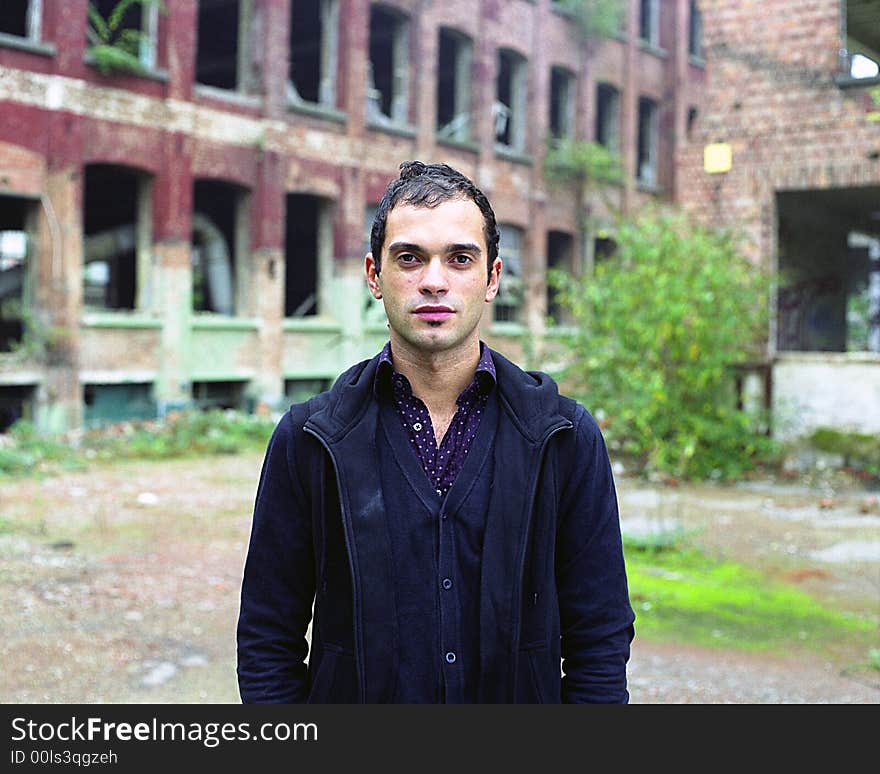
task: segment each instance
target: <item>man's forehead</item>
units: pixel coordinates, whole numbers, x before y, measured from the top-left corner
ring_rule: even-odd
[[[430,207],[402,202],[398,203],[389,211],[386,221],[386,229],[416,227],[429,229],[434,227],[446,230],[454,227],[464,230],[477,228],[483,230],[483,216],[478,206],[471,199],[455,198]]]

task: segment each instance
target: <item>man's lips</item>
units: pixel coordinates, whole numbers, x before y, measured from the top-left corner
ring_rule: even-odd
[[[413,313],[421,319],[427,321],[442,321],[447,319],[454,314],[454,310],[449,307],[440,305],[423,305],[415,309]]]

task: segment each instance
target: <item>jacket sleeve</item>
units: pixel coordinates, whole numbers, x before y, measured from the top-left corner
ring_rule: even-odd
[[[309,499],[300,482],[294,456],[294,422],[290,411],[278,423],[268,444],[257,490],[249,546],[244,568],[237,633],[237,672],[240,696],[244,703],[303,703],[308,695],[308,674],[305,662],[308,651],[306,635],[311,616],[315,587]]]
[[[581,406],[577,406],[571,454],[559,456],[570,460],[568,477],[562,483],[556,562],[557,585],[559,598],[563,657],[562,699],[564,703],[625,703],[629,701],[626,668],[634,635],[634,615],[629,599],[615,486],[605,443],[595,419]]]

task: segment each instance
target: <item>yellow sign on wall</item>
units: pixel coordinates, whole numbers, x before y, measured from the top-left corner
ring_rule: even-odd
[[[710,174],[725,173],[730,171],[732,167],[732,146],[728,143],[715,143],[704,146],[704,171]]]

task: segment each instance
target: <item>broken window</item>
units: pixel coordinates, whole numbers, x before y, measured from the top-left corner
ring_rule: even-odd
[[[240,281],[248,264],[243,258],[248,253],[248,212],[246,191],[238,186],[228,182],[212,180],[195,180],[194,187],[192,225],[192,306],[194,311],[209,312],[231,316],[236,314],[243,306],[238,296],[246,283]]]
[[[501,49],[498,53],[498,70],[496,82],[496,97],[493,107],[494,130],[496,143],[511,150],[521,151],[525,149],[526,87],[526,77],[527,71],[525,58],[511,50]]]
[[[337,71],[339,0],[293,0],[291,7],[290,36],[290,56],[288,86],[288,99],[293,104],[310,103],[333,108],[336,104],[335,88]]]
[[[407,18],[395,9],[379,5],[372,5],[370,11],[368,78],[367,91],[367,116],[370,121],[403,125],[407,123],[408,115],[409,71],[409,27]]]
[[[777,301],[777,348],[781,351],[861,351],[880,352],[880,205],[880,188],[875,187],[789,192],[777,193],[778,231],[778,265],[781,278]]]
[[[845,28],[843,44],[841,48],[842,66],[845,74],[853,79],[875,78],[880,77],[880,2],[876,0],[843,0],[845,7]]]
[[[508,224],[498,224],[498,229],[500,234],[499,255],[502,259],[503,270],[498,293],[494,301],[494,320],[500,322],[520,322],[524,288],[523,277],[523,249],[524,233],[522,228]]]
[[[574,74],[563,68],[553,66],[551,70],[550,87],[550,107],[549,126],[550,134],[553,139],[560,139],[572,136],[574,128],[575,86],[575,78]]]
[[[28,313],[29,294],[28,289],[28,274],[34,228],[35,204],[26,198],[0,196],[0,352],[10,352],[22,343],[25,330],[25,319]]]
[[[148,69],[155,69],[160,1],[128,4],[125,8],[117,29],[114,40],[130,54],[137,56],[142,66]],[[120,0],[89,0],[92,5],[105,22],[109,22],[117,7],[122,7]],[[132,30],[141,33],[133,40],[126,37],[124,30]],[[90,44],[96,45],[102,42],[100,38],[89,39]],[[93,35],[89,24],[89,38]]]
[[[203,411],[215,409],[230,410],[244,410],[246,406],[245,399],[246,381],[194,381],[192,385],[192,395],[193,401],[198,408]]]
[[[466,142],[470,137],[470,96],[472,57],[472,43],[468,37],[452,29],[440,28],[438,44],[437,79],[437,134],[439,138]]]
[[[319,314],[318,296],[320,265],[332,259],[332,225],[328,203],[319,197],[303,194],[287,194],[286,201],[285,273],[285,317],[299,317]]]
[[[117,384],[86,384],[83,388],[84,416],[84,425],[89,428],[125,421],[153,419],[157,416],[157,404],[153,396],[152,383],[119,383]]]
[[[28,39],[34,41],[40,40],[41,32],[41,22],[42,0],[4,0],[0,5],[0,33]]]
[[[657,103],[650,98],[640,97],[638,103],[637,165],[637,181],[652,188],[657,185],[658,131],[658,110]]]
[[[660,0],[640,0],[639,27],[639,37],[642,41],[646,42],[655,47],[659,46],[659,26]]]
[[[547,270],[559,270],[571,275],[574,271],[573,248],[573,237],[568,233],[557,231],[549,231],[547,237]],[[548,282],[548,299],[547,312],[553,324],[560,325],[568,324],[571,320],[570,312],[559,304],[559,290],[552,284]]]
[[[0,433],[5,433],[15,422],[22,420],[34,422],[34,410],[36,395],[36,387],[32,385],[1,385],[0,390]]]
[[[150,182],[147,177],[125,167],[101,164],[86,165],[84,188],[84,223],[83,263],[84,305],[95,308],[117,310],[149,307],[147,272],[150,268],[151,230],[152,223]]]
[[[696,0],[690,0],[688,48],[689,55],[695,58],[703,59],[703,40],[702,13],[697,4]]]
[[[597,88],[596,121],[595,133],[596,142],[613,152],[617,152],[619,148],[619,132],[620,98],[618,89],[612,85],[605,83],[598,83]]]
[[[226,90],[249,91],[253,77],[252,49],[250,38],[252,31],[251,17],[253,0],[199,0],[198,7],[196,62],[196,79],[198,83]]]

